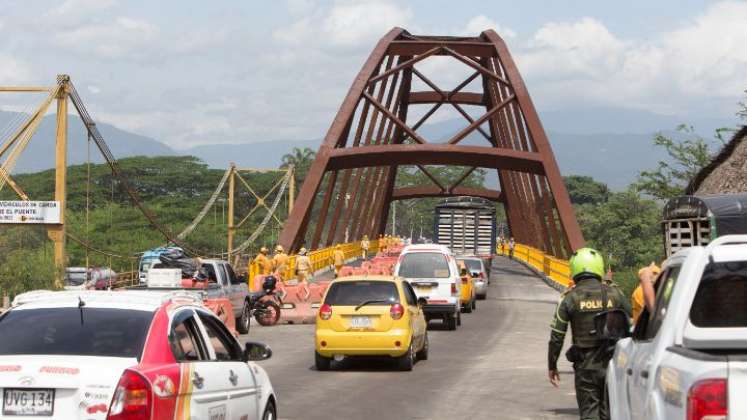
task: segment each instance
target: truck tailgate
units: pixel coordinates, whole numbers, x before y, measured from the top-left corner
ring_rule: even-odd
[[[737,360],[733,360],[730,356],[728,370],[728,406],[729,419],[747,419],[747,398],[744,397],[747,395],[747,358],[742,357]]]

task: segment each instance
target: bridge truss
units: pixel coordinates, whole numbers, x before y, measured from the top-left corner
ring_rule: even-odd
[[[475,37],[417,36],[395,27],[380,40],[355,79],[326,135],[300,191],[299,196],[280,236],[280,243],[294,251],[304,245],[315,248],[348,239],[356,240],[365,235],[374,236],[384,232],[391,202],[402,199],[464,195],[481,197],[504,204],[510,229],[517,241],[559,256],[566,256],[570,251],[583,245],[583,239],[549,142],[524,83],[504,41],[491,29]],[[470,69],[471,75],[451,90],[443,90],[414,66],[436,56],[445,56]],[[466,119],[466,127],[445,141],[436,142],[423,136],[419,130],[441,106],[452,107]],[[461,184],[478,167],[497,171],[501,190],[467,187]],[[426,174],[433,184],[396,188],[396,178],[398,167],[412,164]],[[468,167],[463,175],[447,186],[430,173],[425,165],[451,165]],[[430,109],[416,120],[408,119],[408,110],[413,105],[429,105]],[[476,132],[482,137],[484,145],[467,145],[465,139]],[[415,91],[412,84],[415,79],[429,87],[428,91]],[[475,81],[482,87],[476,93],[464,90]],[[476,118],[466,111],[478,107],[484,111]]]

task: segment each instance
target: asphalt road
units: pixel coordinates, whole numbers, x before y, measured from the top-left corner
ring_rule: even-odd
[[[578,418],[573,389],[573,377],[570,365],[564,361],[560,364],[562,386],[557,390],[547,382],[547,342],[549,338],[549,323],[559,294],[518,263],[499,257],[495,262],[487,300],[478,301],[477,312],[463,315],[463,325],[456,331],[442,330],[439,322],[433,321],[429,327],[430,347],[429,360],[418,362],[412,372],[400,372],[387,360],[345,360],[330,372],[317,372],[313,366],[313,325],[282,325],[271,327],[253,325],[249,335],[241,337],[270,344],[274,357],[260,364],[268,371],[279,399],[279,418],[288,420],[339,419],[361,420],[389,418],[431,420],[442,419],[569,419]]]

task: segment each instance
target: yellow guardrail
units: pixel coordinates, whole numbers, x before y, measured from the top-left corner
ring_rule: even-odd
[[[333,254],[336,246],[332,246],[311,251],[308,254],[314,272],[330,267],[333,262]],[[340,244],[346,260],[360,257],[362,253],[361,241],[347,243]],[[289,257],[286,271],[279,274],[284,279],[290,279],[295,277],[296,254]],[[253,261],[249,266],[248,272],[250,289],[254,290],[255,285],[254,280],[259,273],[259,266]],[[379,240],[369,240],[369,246],[368,255],[371,256],[377,254],[379,247]]]
[[[528,246],[520,244],[516,244],[514,248],[513,258],[522,261],[544,275],[548,279],[560,286],[567,287],[572,283],[568,261],[556,258],[556,257],[546,254],[541,250]],[[500,255],[509,256],[509,251],[508,244],[498,245],[497,252]]]

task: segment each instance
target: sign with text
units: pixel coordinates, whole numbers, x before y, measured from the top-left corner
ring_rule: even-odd
[[[0,201],[0,224],[59,224],[61,213],[60,205],[58,201]]]

